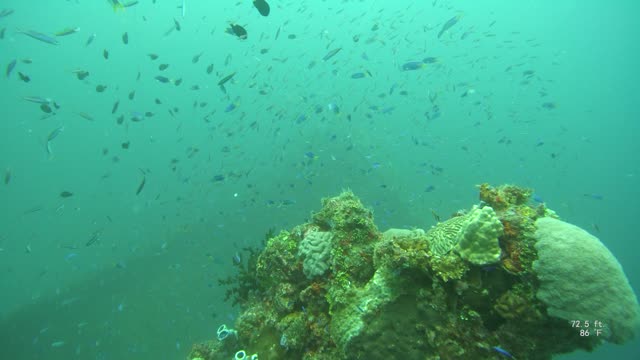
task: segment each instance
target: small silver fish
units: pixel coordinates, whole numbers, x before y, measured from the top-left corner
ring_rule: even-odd
[[[51,142],[53,140],[62,132],[64,131],[64,125],[63,125],[51,131],[47,138],[46,145],[47,154],[50,156],[52,155]]]
[[[341,49],[342,48],[335,48],[327,53],[322,59],[323,61],[327,61],[328,60],[337,54]]]
[[[18,31],[18,32],[23,34],[40,41],[50,44],[55,45],[59,45],[59,42],[54,38],[45,34],[31,30],[25,30],[27,31],[19,30]]]
[[[50,133],[47,138],[47,141],[51,141],[55,139],[63,130],[64,132],[64,125],[63,125],[59,127],[50,132]]]
[[[85,47],[90,45],[94,40],[96,38],[96,34],[94,33],[91,35],[90,35],[85,44]]]
[[[54,101],[53,100],[49,98],[45,98],[38,96],[23,96],[23,100],[39,104],[50,104]]]

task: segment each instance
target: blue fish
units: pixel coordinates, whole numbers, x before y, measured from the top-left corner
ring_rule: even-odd
[[[304,114],[300,114],[296,119],[296,124],[300,124],[307,120],[307,116]]]
[[[225,113],[231,112],[231,111],[235,110],[237,106],[236,105],[235,103],[232,103],[226,106],[224,112],[225,110]]]
[[[539,195],[534,193],[532,197],[533,201],[537,203],[544,203],[544,199]]]
[[[420,61],[413,61],[403,64],[402,67],[401,67],[403,71],[409,71],[421,69],[425,67],[427,65]]]
[[[498,346],[493,346],[492,349],[497,352],[504,356],[509,358],[513,358],[513,357],[509,352]]]
[[[600,194],[597,194],[594,193],[590,194],[582,194],[586,197],[588,197],[595,200],[603,200],[604,198],[604,196]]]
[[[351,75],[351,78],[354,79],[361,79],[366,77],[370,77],[372,76],[370,72],[369,71],[365,71],[363,72],[358,72]]]
[[[52,37],[42,33],[30,30],[22,31],[24,30],[18,30],[18,32],[28,36],[34,39],[50,44],[54,45],[58,45],[59,43],[56,39]]]

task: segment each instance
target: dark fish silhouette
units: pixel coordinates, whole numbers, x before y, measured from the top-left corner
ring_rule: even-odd
[[[253,0],[253,4],[254,6],[259,12],[262,16],[268,16],[270,12],[270,7],[268,3],[264,0]]]
[[[243,40],[247,39],[248,35],[246,29],[243,27],[239,25],[235,24],[230,24],[229,28],[226,29],[226,32],[232,35],[236,35],[239,39]]]

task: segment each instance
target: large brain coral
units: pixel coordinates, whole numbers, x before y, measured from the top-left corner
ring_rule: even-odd
[[[605,328],[604,338],[611,342],[621,344],[632,338],[638,330],[640,319],[640,313],[637,299],[618,261],[598,239],[577,226],[552,218],[546,217],[536,220],[535,245],[539,258],[532,264],[541,282],[537,297],[547,305],[549,315],[567,320],[594,321],[601,321]]]
[[[331,232],[323,232],[314,230],[310,230],[299,244],[299,256],[304,257],[303,264],[303,271],[307,278],[310,279],[325,273],[329,266],[328,258],[329,259],[332,234]]]

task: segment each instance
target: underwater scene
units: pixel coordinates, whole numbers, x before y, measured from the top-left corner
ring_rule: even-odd
[[[638,359],[640,323],[637,225],[640,194],[640,108],[637,15],[640,3],[628,1],[276,0],[1,0],[0,5],[0,173],[0,359],[332,360],[353,359],[562,359]]]

